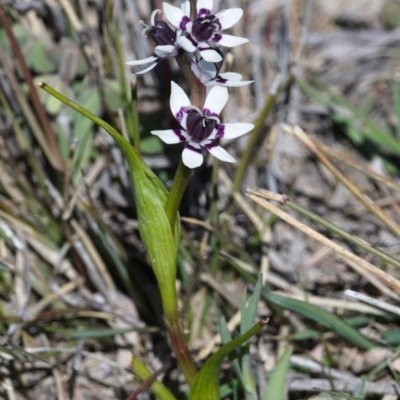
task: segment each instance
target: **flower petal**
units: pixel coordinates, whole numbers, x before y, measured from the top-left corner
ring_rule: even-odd
[[[247,85],[252,83],[255,81],[241,81],[242,76],[239,74],[231,72],[227,73],[222,73],[218,75],[212,80],[205,83],[203,84],[206,86],[215,86],[217,85],[229,87],[238,87]]]
[[[139,60],[130,61],[126,62],[126,65],[140,65],[149,63],[158,59],[158,57],[154,56],[152,56],[145,59]]]
[[[247,133],[253,129],[255,125],[248,123],[235,123],[227,124],[218,124],[215,128],[211,134],[207,139],[208,140],[223,138],[229,139],[233,139],[241,136]]]
[[[238,73],[232,72],[224,72],[226,73],[222,73],[218,75],[222,77],[221,78],[231,81],[239,81],[242,79],[242,75]]]
[[[188,97],[182,88],[178,85],[175,82],[171,81],[171,90],[170,105],[171,111],[174,117],[183,128],[186,129],[187,109],[191,105],[190,101]]]
[[[180,129],[170,129],[168,130],[159,130],[151,131],[152,134],[157,136],[164,142],[168,144],[173,144],[188,141],[190,138],[188,134],[184,131]]]
[[[227,162],[231,162],[232,163],[237,161],[220,146],[214,142],[206,140],[201,143],[213,156],[223,161]]]
[[[204,43],[200,43],[202,44],[199,44],[198,49],[203,59],[209,62],[219,62],[223,59],[219,53],[213,48],[209,46]]]
[[[193,57],[191,59],[190,57],[191,68],[193,72],[200,81],[202,83],[207,86],[207,83],[217,76],[217,69],[214,63],[209,63],[202,59],[198,62],[197,61],[193,55],[193,54],[188,55]]]
[[[191,8],[190,7],[190,0],[182,0],[181,3],[181,8],[185,15],[189,17],[190,17]]]
[[[197,46],[197,42],[189,35],[184,35],[177,38],[177,43],[186,51],[190,53],[194,52],[196,50]]]
[[[151,70],[163,59],[157,57],[156,60],[153,61],[149,63],[134,73],[137,75],[142,74]]]
[[[227,47],[234,47],[248,42],[249,40],[246,38],[238,37],[230,35],[222,34],[218,33],[214,33],[212,37],[211,36],[211,40],[219,45]]]
[[[220,86],[214,86],[210,91],[207,96],[204,106],[203,113],[207,115],[218,116],[226,104],[229,98],[228,91],[226,87]]]
[[[176,7],[164,2],[163,4],[163,8],[166,16],[170,23],[176,27],[183,30],[186,30],[186,25],[191,21],[190,19],[180,8]]]
[[[207,15],[210,15],[213,7],[213,0],[198,0],[197,3],[197,8],[198,12],[197,17],[203,17]]]
[[[176,47],[172,45],[159,45],[155,47],[154,52],[158,57],[166,58],[167,57],[172,57],[178,54]]]
[[[233,8],[235,9],[230,9],[224,10],[217,14],[218,22],[220,26],[220,30],[228,29],[234,25],[239,21],[243,14],[243,10],[240,8]]]
[[[189,142],[186,146],[182,154],[182,160],[185,165],[189,168],[193,169],[198,167],[202,164],[204,159],[201,148],[199,144],[193,142]]]

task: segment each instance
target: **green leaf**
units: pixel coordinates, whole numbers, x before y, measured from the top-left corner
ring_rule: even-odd
[[[251,328],[249,331],[225,345],[209,358],[197,375],[191,390],[189,400],[220,400],[219,391],[219,374],[223,360],[229,353],[244,343],[260,331],[267,322],[267,320],[262,320]]]
[[[155,136],[152,136],[144,138],[140,141],[140,147],[142,152],[146,154],[157,154],[162,152],[163,148],[162,142],[156,137]]]
[[[78,140],[78,145],[75,152],[72,169],[73,173],[73,179],[75,183],[78,183],[81,177],[81,171],[85,171],[93,149],[93,128],[94,122],[82,115],[74,113],[75,115],[72,133],[72,138]],[[86,86],[78,93],[77,100],[85,109],[96,115],[100,113],[101,107],[101,99],[99,91],[97,87],[90,87]]]
[[[125,101],[122,94],[119,81],[113,80],[106,80],[104,83],[104,93],[105,101],[107,105],[111,110],[115,112],[119,109],[121,109],[124,107]]]
[[[270,376],[268,384],[262,400],[284,400],[286,397],[286,376],[289,366],[290,357],[292,353],[291,349],[287,349],[281,356],[278,361],[275,367]]]
[[[240,325],[241,329],[240,331],[242,335],[245,332],[250,329],[256,316],[258,305],[261,297],[262,285],[262,274],[260,274],[256,284],[252,295],[246,307],[246,301],[244,300],[241,305],[241,321]]]
[[[162,298],[165,314],[176,312],[177,299],[175,288],[177,247],[180,233],[180,225],[178,217],[172,232],[164,209],[168,194],[164,185],[144,162],[134,148],[110,125],[98,117],[61,94],[44,83],[39,83],[39,86],[62,102],[80,113],[101,127],[115,140],[126,160],[132,181],[138,217],[139,232],[148,252],[150,262],[157,279]]]
[[[46,52],[46,48],[48,47],[48,43],[42,40],[32,39],[24,46],[22,50],[24,54],[27,65],[31,68],[36,72],[40,74],[45,74],[53,72],[56,70],[56,66],[54,62],[49,58]]]
[[[334,315],[319,308],[302,301],[283,297],[270,292],[266,292],[265,297],[266,301],[273,304],[296,313],[323,325],[354,345],[361,349],[367,350],[375,346],[374,344],[356,330],[342,321]]]

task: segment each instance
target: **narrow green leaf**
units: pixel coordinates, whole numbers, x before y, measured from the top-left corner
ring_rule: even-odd
[[[150,386],[150,389],[155,396],[160,400],[177,400],[173,395],[161,382],[156,379]],[[138,359],[134,358],[132,362],[132,367],[133,371],[141,380],[145,380],[151,378],[152,374],[150,370]]]
[[[267,322],[269,320],[262,320],[251,328],[249,331],[225,345],[209,358],[197,375],[191,390],[189,400],[219,400],[219,374],[222,363],[225,357],[232,351],[244,343],[259,332]]]
[[[273,304],[289,310],[321,324],[322,325],[331,330],[360,349],[367,350],[375,346],[374,344],[356,330],[339,319],[335,316],[317,307],[302,301],[283,297],[270,292],[265,292],[265,297],[266,301]]]
[[[247,307],[245,303],[243,309],[241,306],[241,335],[245,332],[250,329],[256,316],[258,305],[261,297],[262,285],[262,274],[260,274],[256,284],[252,295],[249,301]]]
[[[270,376],[266,390],[263,397],[263,400],[284,400],[286,397],[286,376],[289,366],[290,357],[292,353],[291,349],[287,349],[281,356],[278,361],[275,367]]]
[[[222,344],[226,344],[232,340],[232,337],[227,325],[224,317],[221,317],[220,319],[219,330]]]
[[[164,209],[167,199],[168,193],[164,185],[143,161],[133,147],[110,125],[98,117],[41,81],[38,85],[48,93],[100,126],[114,139],[125,157],[133,184],[138,218],[139,231],[148,253],[150,261],[158,282],[165,312],[172,313],[176,311],[177,298],[175,289],[177,245],[179,241],[180,229],[179,219],[177,217],[173,233]]]
[[[219,330],[221,338],[221,341],[223,345],[228,344],[231,340],[232,342],[232,336],[230,331],[229,330],[224,317],[220,318]],[[240,382],[243,388],[245,388],[245,385],[242,373],[241,372],[239,361],[236,359],[234,359],[230,362],[232,362],[232,367]],[[229,356],[232,357],[232,354]]]

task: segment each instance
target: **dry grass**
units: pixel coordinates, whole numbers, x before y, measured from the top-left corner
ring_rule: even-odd
[[[254,122],[266,101],[273,96],[273,107],[255,139],[256,147],[243,169],[239,190],[231,200],[232,186],[250,135],[226,144],[239,161],[236,165],[218,164],[212,159],[194,173],[182,206],[183,228],[179,259],[179,294],[189,342],[198,365],[220,345],[218,322],[224,315],[232,332],[238,330],[240,299],[262,271],[266,290],[259,307],[259,317],[271,317],[268,327],[251,344],[251,355],[260,394],[265,389],[270,372],[284,348],[294,347],[286,380],[289,399],[310,398],[321,391],[349,393],[356,398],[396,398],[399,394],[400,353],[399,306],[400,203],[400,112],[399,65],[400,7],[395,0],[348,10],[345,4],[330,11],[319,1],[216,1],[223,6],[242,5],[246,14],[232,32],[250,38],[250,44],[232,49],[233,69],[256,84],[230,90],[231,98],[223,114],[226,122]],[[103,131],[43,93],[36,98],[34,84],[44,80],[129,135],[135,123],[125,60],[145,58],[152,53],[152,44],[140,35],[139,19],[148,20],[153,7],[145,0],[103,1],[40,0],[33,2],[6,2],[2,5],[22,51],[19,55],[5,30],[4,13],[0,36],[0,397],[8,399],[125,399],[141,384],[131,371],[132,357],[140,358],[177,395],[187,389],[171,355],[166,338],[157,287],[138,233],[133,197],[122,154]],[[137,90],[142,152],[147,163],[169,187],[182,150],[177,147],[163,148],[158,139],[148,135],[151,128],[164,129],[172,122],[167,111],[170,79],[185,85],[175,63],[167,61],[150,73],[138,77]],[[257,187],[289,196],[292,201],[384,254],[385,259],[290,208],[259,198],[259,191],[245,197],[248,187]],[[374,344],[370,349],[358,345],[328,318],[336,315]],[[293,299],[329,312],[322,319],[309,308],[295,309]],[[227,362],[223,371],[223,384],[234,378]],[[274,304],[276,292],[288,303]],[[149,400],[150,394],[145,391],[136,398]]]

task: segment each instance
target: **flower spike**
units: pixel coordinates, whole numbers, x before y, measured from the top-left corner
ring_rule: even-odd
[[[202,148],[204,148],[214,156],[222,161],[231,162],[235,162],[235,159],[216,143],[216,140],[222,138],[232,139],[240,136],[248,132],[253,129],[254,125],[247,123],[240,123],[226,124],[221,122],[218,116],[228,100],[229,96],[226,87],[220,86],[214,86],[208,94],[202,111],[191,104],[189,99],[183,89],[174,82],[171,82],[171,91],[170,106],[174,117],[183,129],[157,130],[150,132],[157,136],[167,144],[186,142],[185,148],[182,154],[183,163],[190,168],[195,168],[200,166],[204,161]]]
[[[193,22],[183,7],[181,9],[173,6],[167,3],[163,3],[164,12],[171,24],[187,33],[187,35],[181,35],[177,40],[181,47],[190,53],[194,52],[197,48],[205,60],[209,62],[219,62],[223,58],[215,51],[215,47],[219,45],[227,47],[233,47],[248,42],[249,39],[223,34],[219,31],[230,28],[240,19],[243,14],[243,10],[239,8],[224,10],[214,15],[211,11],[213,4],[213,0],[197,0],[197,17]]]

